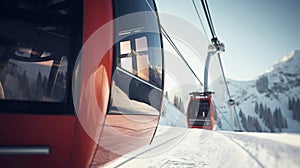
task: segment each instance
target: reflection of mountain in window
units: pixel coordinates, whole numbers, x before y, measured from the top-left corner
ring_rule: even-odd
[[[26,62],[14,60],[9,60],[2,69],[0,74],[0,78],[4,86],[5,99],[12,100],[22,100],[45,101],[60,101],[64,100],[66,85],[67,59],[63,59],[62,63],[58,67],[58,71],[55,82],[53,88],[53,92],[50,98],[47,94],[47,88],[48,84],[52,65],[53,65],[53,61],[37,62]]]
[[[0,18],[0,24],[6,26],[0,30],[0,35],[3,40],[0,46],[0,81],[2,84],[6,100],[16,100],[39,101],[59,102],[63,101],[66,95],[66,84],[68,65],[68,61],[69,39],[68,35],[70,30],[68,27],[62,26],[51,25],[51,32],[47,25],[34,22],[30,20],[16,20],[9,18]]]

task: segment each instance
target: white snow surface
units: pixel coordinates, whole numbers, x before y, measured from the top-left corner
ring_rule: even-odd
[[[154,168],[158,167],[167,168],[218,167],[282,167],[300,167],[300,134],[262,133],[248,133],[230,132],[214,131],[198,129],[190,129],[177,127],[165,126],[160,125],[157,131],[157,133],[152,143],[125,155],[103,166],[107,168],[117,167],[124,168],[132,168],[139,167]]]
[[[181,112],[175,107],[166,99],[164,99],[163,105],[164,115],[161,115],[159,123],[159,125],[171,126],[182,127],[187,127],[186,116],[186,115]]]

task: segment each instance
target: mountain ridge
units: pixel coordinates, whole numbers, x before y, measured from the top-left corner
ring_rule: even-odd
[[[281,132],[295,132],[300,133],[300,122],[297,122],[294,118],[294,111],[291,110],[289,106],[290,99],[300,99],[300,69],[298,65],[300,62],[300,50],[293,50],[288,53],[268,69],[265,73],[261,74],[255,79],[247,81],[241,81],[230,79],[226,79],[232,96],[235,99],[239,122],[243,125],[241,129],[247,131]],[[230,120],[230,114],[227,106],[222,109],[223,113],[223,116]],[[287,128],[275,127],[278,122],[278,117],[283,124],[287,120]],[[259,114],[255,112],[255,107],[258,104],[262,104],[263,113]],[[230,126],[225,127],[219,129],[231,129]],[[261,130],[254,129],[254,124],[257,129],[260,125]],[[269,117],[262,117],[268,113]],[[251,119],[252,126],[248,123]],[[266,121],[266,119],[270,119],[270,121]]]

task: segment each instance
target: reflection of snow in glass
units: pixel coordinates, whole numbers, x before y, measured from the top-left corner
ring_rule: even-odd
[[[110,113],[132,114],[157,115],[159,114],[159,111],[158,111],[153,107],[152,106],[145,103],[134,100],[129,99],[129,98],[126,93],[123,92],[119,87],[115,85],[115,82],[113,82],[112,85],[112,91],[111,95],[112,99],[111,98],[112,103],[112,107],[113,107]],[[115,109],[116,107],[116,110],[113,109]]]

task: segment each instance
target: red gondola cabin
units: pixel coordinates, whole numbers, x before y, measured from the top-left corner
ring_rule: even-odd
[[[163,63],[162,40],[160,32],[158,17],[154,0],[9,0],[1,0],[0,6],[0,167],[26,167],[73,168],[96,167],[104,164],[151,141],[156,130],[160,114],[163,92]]]
[[[192,92],[191,95],[190,100],[188,106],[186,116],[187,114],[187,123],[189,128],[201,128],[206,129],[213,130],[214,124],[214,112],[212,103],[210,95],[205,95],[202,93],[196,92]]]

